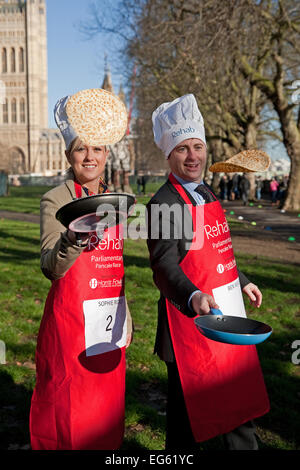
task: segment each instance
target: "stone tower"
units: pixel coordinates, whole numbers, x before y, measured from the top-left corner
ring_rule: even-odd
[[[0,169],[5,169],[11,174],[37,173],[46,174],[48,169],[53,175],[53,169],[63,169],[64,163],[61,148],[61,140],[59,134],[48,128],[48,90],[47,57],[46,0],[0,0],[0,81],[2,93],[0,97]],[[55,165],[52,160],[60,160]]]

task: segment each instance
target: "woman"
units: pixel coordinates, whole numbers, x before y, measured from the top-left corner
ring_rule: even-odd
[[[271,200],[271,206],[276,205],[277,201],[277,196],[279,184],[275,177],[272,177],[270,184]]]
[[[106,192],[107,188],[102,178],[108,153],[107,146],[83,144],[70,124],[66,112],[67,99],[58,101],[55,110],[55,116],[66,143],[66,156],[70,165],[65,183],[47,192],[41,200],[41,267],[44,274],[53,282],[47,298],[38,338],[36,356],[37,380],[32,399],[30,417],[31,449],[57,450],[62,449],[80,450],[93,449],[106,450],[119,448],[122,442],[124,429],[125,365],[125,350],[131,342],[132,323],[124,292],[123,243],[121,226],[106,229],[101,239],[94,233],[80,237],[80,243],[74,232],[65,229],[55,217],[58,209],[74,199]],[[113,256],[118,262],[105,262]],[[108,239],[116,243],[104,243]]]

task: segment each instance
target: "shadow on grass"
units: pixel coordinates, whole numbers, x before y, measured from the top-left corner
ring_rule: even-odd
[[[38,246],[40,241],[39,238],[34,238],[31,236],[24,236],[24,232],[26,232],[27,227],[17,226],[17,224],[14,228],[14,232],[10,227],[7,231],[5,230],[0,230],[0,237],[2,240],[11,239],[14,241],[18,241],[25,244],[30,244],[30,245],[34,244]]]
[[[300,265],[286,261],[276,260],[257,257],[258,258],[249,258],[240,254],[237,255],[238,265],[244,274],[253,282],[258,285],[260,289],[264,288],[268,288],[276,290],[280,292],[293,292],[299,294],[300,285],[299,282]],[[252,274],[251,265],[255,267],[255,276]],[[274,267],[278,266],[278,271],[275,271]],[[294,280],[290,280],[292,275]],[[258,268],[262,271],[260,273]],[[292,270],[294,266],[294,272]]]
[[[28,261],[33,260],[39,260],[40,258],[40,254],[35,252],[21,250],[17,250],[6,248],[5,247],[2,251],[3,255],[0,255],[0,262],[4,262],[5,263],[9,261],[11,261],[9,262],[15,261],[19,264],[26,264]]]
[[[20,247],[19,249],[7,247],[3,247],[1,251],[0,260],[4,262],[11,261],[23,262],[25,263],[29,260],[35,260],[40,258],[39,247],[39,240],[24,236],[25,235],[20,235],[5,232],[7,231],[0,230],[0,238],[3,242],[6,238],[8,241],[13,239],[14,246],[18,246],[18,242],[21,243],[28,244],[33,247],[37,247],[39,251],[29,251]],[[22,232],[24,233],[24,229]]]
[[[10,197],[21,198],[31,198],[35,197],[40,199],[44,194],[53,188],[53,186],[23,186],[17,187],[9,186],[9,195]]]
[[[260,450],[300,450],[300,417],[299,400],[300,378],[300,366],[292,366],[293,369],[291,373],[291,355],[293,351],[289,347],[284,356],[281,349],[283,344],[291,345],[296,336],[291,333],[279,334],[274,333],[266,342],[257,347],[268,393],[271,407],[269,413],[256,419],[255,423],[258,429],[258,441]],[[127,428],[124,443],[122,449],[126,450],[141,449],[148,449],[141,445],[137,439],[138,433],[145,432],[156,434],[163,434],[164,442],[167,380],[167,374],[163,379],[154,377],[142,371],[135,371],[127,370],[126,411],[130,423],[132,416],[138,416],[135,422]],[[221,435],[208,441],[198,444],[199,450],[226,450]],[[161,447],[154,450],[159,450],[165,447]]]
[[[26,446],[30,443],[29,426],[29,414],[32,392],[23,385],[15,383],[11,375],[5,370],[5,366],[0,366],[0,401],[1,405],[0,410],[0,450],[17,449]]]
[[[123,259],[124,257],[124,262],[125,270],[126,270],[126,266],[135,266],[139,268],[150,268],[150,263],[148,257],[137,256],[129,255],[124,254]],[[126,275],[126,271],[125,272]]]
[[[296,366],[291,365],[291,359],[292,349],[282,350],[282,344],[291,345],[296,336],[292,333],[278,334],[274,332],[269,340],[257,347],[268,392],[271,406],[270,412],[254,421],[259,429],[260,449],[265,450],[284,450],[283,446],[286,441],[288,449],[299,450],[300,442],[300,416],[299,401],[300,379],[300,365]],[[157,450],[164,449],[166,395],[167,385],[167,374],[156,376],[148,372],[128,369],[126,383],[126,414],[128,423],[123,444],[121,450],[149,450],[146,441],[159,442]],[[0,436],[1,440],[0,449],[4,450],[12,446],[21,447],[29,443],[28,419],[32,392],[22,384],[16,383],[9,372],[5,370],[5,366],[0,366]],[[219,436],[211,440],[198,445],[199,450],[224,450],[223,440]],[[145,433],[145,439],[140,439],[139,433]],[[277,441],[281,441],[280,448]]]

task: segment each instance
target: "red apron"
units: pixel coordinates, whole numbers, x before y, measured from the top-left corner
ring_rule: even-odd
[[[31,403],[30,420],[31,444],[33,450],[57,450],[61,449],[82,450],[90,449],[105,450],[118,449],[122,443],[124,430],[125,388],[126,309],[124,287],[123,248],[122,226],[106,230],[101,241],[95,233],[90,236],[87,248],[83,251],[62,279],[53,281],[47,299],[38,337],[36,356],[37,379]],[[76,196],[81,197],[81,187],[75,183]]]
[[[188,318],[167,300],[166,305],[172,340],[186,405],[192,430],[197,443],[231,431],[242,424],[269,411],[269,402],[255,346],[241,346],[218,343],[202,336],[196,329],[193,318]],[[194,228],[198,219],[198,226],[191,247],[180,265],[183,271],[194,284],[202,291],[213,296],[223,313],[238,316],[246,316],[229,230],[222,208],[218,201],[199,206],[193,207],[183,188],[171,173],[170,180],[189,207],[192,214]],[[201,228],[199,223],[202,217]]]

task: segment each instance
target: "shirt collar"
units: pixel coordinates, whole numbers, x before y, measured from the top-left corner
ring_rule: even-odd
[[[203,180],[199,183],[185,180],[176,175],[177,174],[172,173],[175,178],[176,178],[178,182],[184,186],[184,187],[189,188],[189,189],[194,191],[199,185],[199,184],[203,184]]]

